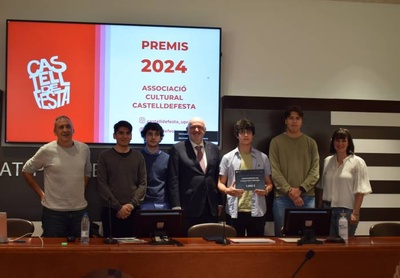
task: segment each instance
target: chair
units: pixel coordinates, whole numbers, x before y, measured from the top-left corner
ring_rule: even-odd
[[[201,223],[203,224],[198,224],[193,226],[189,228],[188,233],[188,237],[205,237],[222,236],[223,232],[223,227],[224,225],[220,223]],[[225,236],[228,237],[236,237],[237,233],[234,227],[233,227],[229,225],[225,225]]]
[[[35,228],[33,223],[30,221],[25,219],[15,218],[8,218],[7,221],[7,236],[10,237],[19,237],[23,236],[30,237],[33,233]]]
[[[371,237],[376,236],[400,236],[400,223],[392,223],[389,222],[385,223],[379,223],[371,226],[369,230],[369,234]]]

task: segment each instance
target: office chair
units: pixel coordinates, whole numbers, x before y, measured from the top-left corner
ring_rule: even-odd
[[[219,223],[204,223],[202,224],[198,224],[193,226],[189,228],[188,233],[188,237],[205,237],[222,236],[223,232],[223,224]],[[228,237],[236,237],[237,233],[235,228],[229,225],[225,225],[225,236]]]
[[[7,221],[7,236],[10,237],[20,237],[22,236],[31,237],[34,231],[34,224],[30,221],[25,219],[15,218],[8,218]]]
[[[388,223],[379,223],[371,226],[369,230],[369,234],[371,237],[374,236],[400,236],[400,223],[392,223],[386,222]]]

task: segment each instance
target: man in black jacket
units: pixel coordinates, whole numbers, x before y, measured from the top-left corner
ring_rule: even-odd
[[[172,146],[170,153],[169,168],[169,187],[171,207],[174,209],[183,208],[185,217],[183,227],[185,235],[188,229],[195,224],[217,222],[218,212],[218,208],[220,197],[217,187],[220,160],[218,147],[214,144],[203,140],[206,129],[206,125],[201,118],[195,117],[190,120],[187,129],[190,138]]]

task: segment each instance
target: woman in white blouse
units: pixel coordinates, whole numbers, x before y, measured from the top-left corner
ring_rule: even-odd
[[[354,154],[354,144],[349,130],[341,128],[333,133],[330,145],[330,152],[332,155],[325,158],[323,171],[321,180],[317,186],[322,192],[322,206],[328,208],[332,208],[332,213],[331,228],[330,232],[331,236],[338,236],[338,222],[342,212],[345,212],[349,225],[349,236],[354,236],[360,219],[360,210],[364,195],[368,194],[372,192],[369,180],[367,167],[365,161]]]

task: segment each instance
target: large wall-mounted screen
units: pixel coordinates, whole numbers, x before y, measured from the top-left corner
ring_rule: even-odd
[[[139,132],[148,121],[159,122],[166,132],[162,144],[173,144],[185,138],[185,129],[189,119],[196,116],[203,118],[208,126],[205,138],[217,144],[220,144],[220,78],[221,56],[221,28],[211,27],[189,27],[61,22],[7,20],[7,65],[4,143],[44,143],[55,139],[53,132],[54,119],[61,115],[67,115],[72,119],[75,130],[74,139],[93,144],[101,144],[114,143],[113,134],[113,125],[120,120],[127,120],[133,125],[132,144],[144,144]]]

